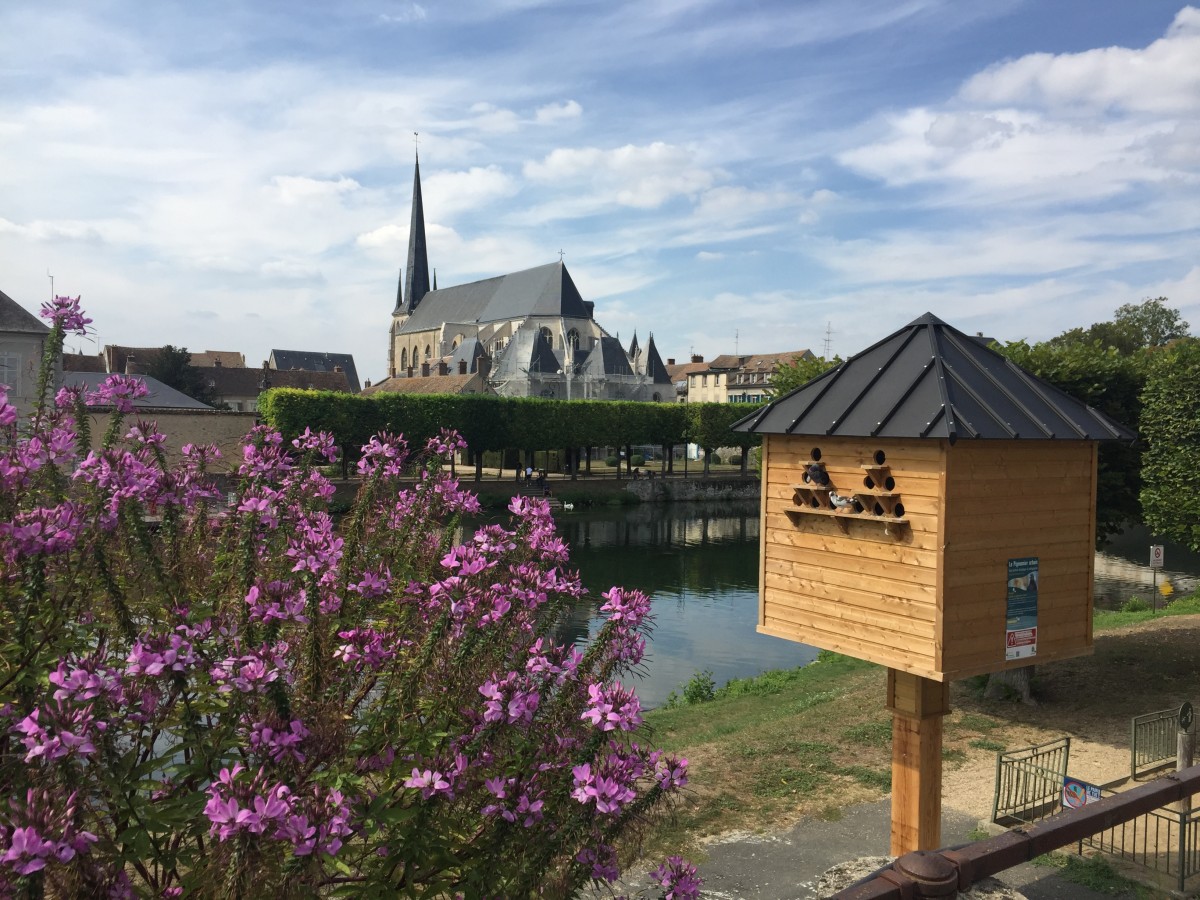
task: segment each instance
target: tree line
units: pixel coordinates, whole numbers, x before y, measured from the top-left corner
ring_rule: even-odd
[[[705,472],[715,447],[737,447],[745,450],[760,443],[755,435],[730,430],[732,425],[758,407],[745,404],[683,404],[501,397],[490,395],[416,395],[394,394],[357,395],[278,388],[265,392],[258,402],[262,419],[291,439],[307,428],[331,433],[349,459],[377,432],[402,433],[413,447],[449,428],[461,433],[476,468],[476,480],[481,479],[484,452],[564,450],[572,473],[580,469],[580,448],[660,446],[669,460],[672,448],[691,442],[705,449]],[[743,451],[742,467],[745,472],[747,455]],[[627,466],[633,454],[626,453]]]

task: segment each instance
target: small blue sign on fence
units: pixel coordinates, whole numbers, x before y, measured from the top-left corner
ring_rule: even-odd
[[[1074,809],[1081,808],[1090,803],[1100,800],[1102,795],[1100,787],[1071,777],[1065,777],[1063,782],[1062,797],[1062,804],[1064,808]]]

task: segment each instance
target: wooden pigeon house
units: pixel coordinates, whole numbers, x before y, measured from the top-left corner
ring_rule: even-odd
[[[895,715],[894,772],[893,852],[930,848],[939,833],[929,810],[910,809],[907,822],[897,824],[895,806],[913,769],[907,754],[922,755],[920,782],[935,767],[940,811],[940,718],[947,710],[949,680],[1086,654],[1092,650],[1093,561],[1096,514],[1098,440],[1132,440],[1135,435],[1079,401],[1038,379],[975,339],[927,314],[734,426],[762,435],[763,486],[758,631],[879,663],[889,668],[888,705]],[[920,803],[933,802],[925,783]],[[921,737],[921,721],[936,720]]]

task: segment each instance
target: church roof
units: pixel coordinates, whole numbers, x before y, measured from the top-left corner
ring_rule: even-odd
[[[514,273],[429,292],[399,330],[401,334],[438,328],[445,322],[484,323],[520,319],[530,316],[589,318],[588,311],[564,264],[560,261]]]
[[[364,389],[361,393],[365,395],[385,393],[432,394],[491,393],[485,380],[476,375],[448,374],[440,375],[405,377],[393,376],[382,380]]]
[[[479,358],[487,355],[486,351],[481,342],[477,338],[463,341],[450,357],[450,363],[452,370],[456,372],[459,363],[465,361],[467,365],[467,372],[474,373],[477,369],[477,362]]]
[[[272,349],[270,356],[271,367],[281,371],[297,369],[321,372],[334,372],[339,366],[345,374],[352,391],[357,393],[361,388],[352,354],[320,352],[322,351],[300,351]]]
[[[6,294],[0,291],[0,331],[39,334],[47,334],[50,329],[43,321],[27,310]]]
[[[969,336],[928,313],[893,334],[735,424],[735,429],[760,433],[873,437],[1023,440],[1134,440],[1135,433],[1030,373]]]
[[[407,267],[404,295],[401,297],[398,287],[397,308],[402,308],[411,313],[421,302],[430,289],[429,269],[418,156],[415,166],[412,209],[411,213]]]
[[[528,364],[528,372],[533,373],[537,372],[544,373],[557,373],[560,368],[558,360],[545,336],[539,331],[534,338],[531,355]]]
[[[672,380],[656,348],[652,333],[648,340],[646,351],[647,362],[644,370],[654,383],[671,384]]]
[[[586,372],[593,377],[612,376],[630,376],[634,375],[627,356],[618,338],[607,335],[603,335],[589,354],[584,364]]]

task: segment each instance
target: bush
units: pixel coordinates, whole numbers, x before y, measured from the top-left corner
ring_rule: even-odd
[[[1125,613],[1149,611],[1152,609],[1151,605],[1144,600],[1136,596],[1132,596],[1120,607],[1120,611]]]
[[[740,454],[732,455],[728,461],[730,465],[741,466],[744,457]]]
[[[607,467],[614,468],[620,464],[620,460],[615,456],[610,456],[605,459],[605,464]]]
[[[570,602],[584,594],[543,501],[513,497],[511,525],[483,525],[462,545],[453,544],[458,518],[478,505],[442,468],[462,441],[446,431],[412,453],[397,436],[377,435],[363,449],[359,498],[338,529],[326,510],[333,487],[316,467],[337,457],[330,436],[306,431],[288,445],[268,427],[251,431],[229,507],[206,473],[216,448],[188,446],[173,467],[153,422],[125,422],[145,383],[114,374],[96,391],[65,390],[46,398],[66,328],[82,333],[86,323],[75,301],[58,298],[44,310],[54,322],[40,376],[43,402],[24,428],[0,390],[0,736],[0,896],[111,896],[573,896],[584,884],[618,877],[618,854],[634,852],[640,831],[686,779],[686,762],[645,747],[638,698],[614,680],[642,660],[648,598],[616,587],[604,595],[607,621],[584,653],[548,639]],[[694,869],[672,857],[660,883],[677,896],[696,896]],[[90,450],[87,407],[115,408],[98,450]]]
[[[642,466],[645,464],[645,460],[643,456],[635,454],[631,458],[630,463],[632,467],[637,468]]]
[[[719,454],[714,452],[711,456],[711,465],[722,465],[722,458]]]

